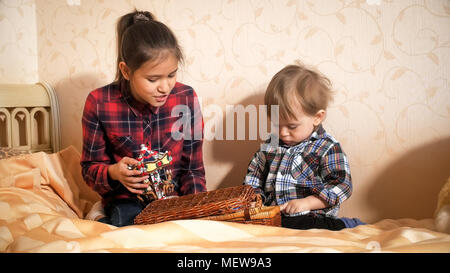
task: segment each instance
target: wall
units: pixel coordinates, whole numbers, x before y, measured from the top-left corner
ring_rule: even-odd
[[[0,31],[1,35],[0,46],[0,82],[9,83],[34,83],[38,81],[37,44],[35,4],[35,0],[24,0],[20,1],[4,0],[0,0]]]
[[[35,0],[37,23],[39,79],[48,81],[55,87],[60,101],[62,120],[62,147],[72,145],[81,150],[81,114],[85,98],[92,89],[108,83],[115,77],[115,41],[114,26],[118,17],[134,8],[150,10],[163,22],[170,26],[179,38],[187,59],[178,79],[194,87],[201,99],[206,123],[221,125],[231,114],[226,111],[226,105],[261,105],[264,89],[273,75],[285,65],[300,59],[305,63],[314,65],[330,77],[336,90],[335,101],[329,110],[325,128],[341,141],[350,161],[354,186],[353,196],[342,206],[341,215],[357,217],[370,222],[383,218],[398,218],[402,217],[423,218],[432,216],[438,191],[450,172],[450,100],[448,68],[450,63],[450,2],[443,0],[389,1],[385,0],[349,1],[276,0],[270,1],[237,0],[185,1],[179,0],[139,1]],[[260,141],[247,139],[238,141],[211,139],[204,143],[204,158],[209,189],[241,184],[247,165]],[[216,128],[209,126],[207,135]]]

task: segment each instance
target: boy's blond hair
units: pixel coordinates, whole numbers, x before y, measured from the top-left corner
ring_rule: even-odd
[[[331,81],[321,73],[298,62],[296,65],[288,65],[274,75],[267,88],[264,99],[264,103],[268,108],[268,113],[270,117],[270,106],[275,105],[279,105],[279,110],[280,118],[285,119],[296,119],[294,107],[294,102],[295,98],[301,106],[305,114],[313,116],[320,110],[326,110],[329,104],[332,100],[332,92]]]

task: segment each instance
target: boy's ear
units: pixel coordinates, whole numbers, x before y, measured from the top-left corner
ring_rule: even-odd
[[[323,110],[320,110],[315,114],[314,119],[314,126],[317,126],[322,123],[323,119],[324,120],[326,116],[326,111],[322,109]]]
[[[119,63],[119,68],[123,76],[126,80],[129,80],[130,78],[130,70],[126,64],[126,63],[122,61],[120,62]]]

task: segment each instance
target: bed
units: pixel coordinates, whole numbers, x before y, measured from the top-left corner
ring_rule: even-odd
[[[2,127],[11,124],[6,134],[6,129],[2,129],[2,147],[8,151],[0,161],[0,252],[115,252],[238,253],[309,252],[450,252],[450,234],[436,231],[433,219],[385,219],[379,222],[339,231],[331,231],[314,229],[303,231],[277,227],[202,220],[178,220],[149,225],[136,225],[119,228],[92,220],[98,212],[99,196],[88,187],[81,178],[80,153],[72,146],[59,150],[59,121],[57,100],[51,88],[45,84],[16,86],[0,85],[0,120],[3,115]],[[17,130],[21,132],[29,132],[29,137],[18,136]],[[19,112],[24,117],[16,117]],[[31,121],[21,121],[28,117]],[[21,138],[18,142],[15,137]]]
[[[59,150],[60,144],[59,109],[56,93],[53,88],[45,82],[33,84],[0,84],[0,147],[3,153],[7,153],[11,155],[25,153],[42,151],[47,152],[55,152]],[[1,156],[6,158],[6,155]]]

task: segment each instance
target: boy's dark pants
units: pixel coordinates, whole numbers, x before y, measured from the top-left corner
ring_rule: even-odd
[[[346,227],[343,221],[337,218],[334,218],[317,215],[311,214],[304,215],[289,217],[282,215],[282,227],[297,229],[303,230],[316,228],[317,229],[340,230],[346,228]]]

